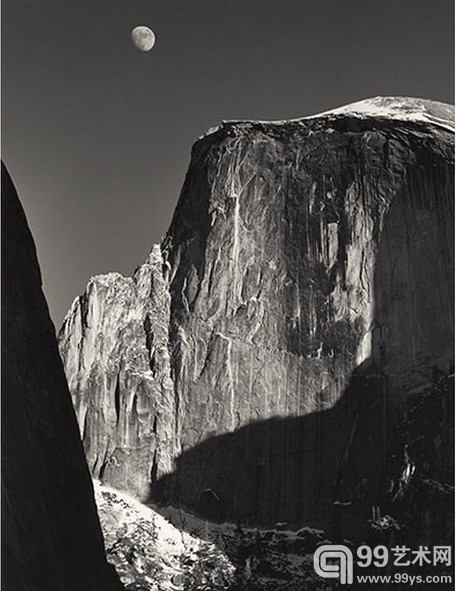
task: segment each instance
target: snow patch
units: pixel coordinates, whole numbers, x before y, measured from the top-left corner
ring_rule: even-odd
[[[454,133],[455,129],[454,118],[454,106],[433,100],[408,97],[399,97],[377,96],[352,103],[333,109],[316,114],[297,118],[280,120],[223,120],[221,124],[211,128],[197,139],[201,139],[214,134],[227,125],[244,124],[276,125],[280,126],[320,118],[336,118],[342,116],[348,116],[361,119],[374,118],[429,124],[445,129]]]
[[[177,589],[199,588],[198,584],[212,584],[211,589],[224,589],[228,587],[235,570],[228,558],[213,544],[180,530],[174,526],[164,517],[149,507],[144,505],[128,494],[104,485],[94,479],[94,491],[108,559],[115,567],[121,580],[128,590],[130,585],[149,591],[173,591]]]
[[[454,122],[454,107],[440,102],[423,99],[419,99],[404,97],[374,97],[376,98],[367,99],[353,103],[334,109],[304,118],[305,119],[342,115],[346,115],[361,118],[385,118],[394,120],[430,123],[444,128],[453,132],[455,131]]]

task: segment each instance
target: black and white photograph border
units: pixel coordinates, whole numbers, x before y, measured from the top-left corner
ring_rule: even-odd
[[[346,587],[359,590],[454,589],[454,5],[448,0],[299,0],[83,0],[74,6],[52,0],[2,0],[2,586],[7,591],[330,591]]]

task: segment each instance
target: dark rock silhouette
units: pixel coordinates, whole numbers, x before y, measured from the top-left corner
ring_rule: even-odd
[[[9,175],[2,164],[2,470],[2,587],[10,591],[111,591],[123,589],[113,569],[106,561],[102,536],[94,502],[92,484],[85,460],[70,396],[56,342],[55,332],[41,288],[41,278],[34,244],[24,213]]]

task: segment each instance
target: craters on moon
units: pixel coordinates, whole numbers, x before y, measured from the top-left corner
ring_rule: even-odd
[[[139,50],[146,52],[151,50],[155,46],[156,37],[153,31],[148,27],[143,25],[139,25],[134,28],[131,33],[131,37],[134,44]]]

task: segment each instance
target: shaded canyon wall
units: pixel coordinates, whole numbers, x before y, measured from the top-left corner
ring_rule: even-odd
[[[70,396],[57,346],[55,332],[41,288],[41,278],[33,240],[11,179],[2,164],[2,487],[2,583],[7,591],[111,591],[123,589],[113,569],[106,561],[102,536],[94,501],[92,484],[84,455]]]

